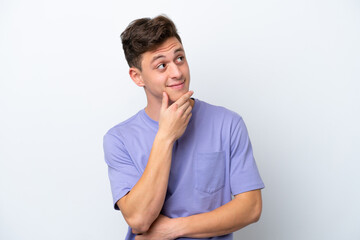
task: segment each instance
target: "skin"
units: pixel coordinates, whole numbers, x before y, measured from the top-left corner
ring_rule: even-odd
[[[147,105],[145,109],[146,113],[153,119],[157,121],[159,120],[159,115],[162,103],[163,93],[164,91],[168,96],[168,105],[171,105],[183,95],[189,91],[190,77],[189,67],[185,56],[185,52],[181,43],[174,37],[167,40],[153,51],[145,52],[142,56],[141,70],[132,66],[129,71],[129,74],[133,81],[139,86],[144,88],[147,99]],[[191,99],[189,103],[193,106],[194,102]],[[175,86],[180,84],[183,83],[183,85]]]
[[[175,37],[168,39],[153,51],[145,52],[142,56],[141,70],[134,67],[130,68],[129,73],[133,81],[139,86],[144,88],[147,99],[146,113],[153,119],[159,122],[159,129],[155,137],[147,165],[141,178],[128,194],[121,198],[117,203],[126,221],[136,235],[136,240],[154,239],[159,240],[169,240],[181,237],[203,238],[224,235],[235,231],[257,221],[260,216],[262,207],[261,192],[257,190],[247,192],[236,195],[232,201],[212,211],[183,218],[169,218],[160,214],[165,199],[171,163],[172,150],[174,142],[182,136],[189,122],[194,101],[190,98],[193,92],[189,91],[190,75],[189,69],[182,44]]]
[[[147,232],[135,237],[135,240],[148,240],[152,239],[171,240],[181,237],[198,238],[205,238],[224,235],[234,232],[246,226],[259,220],[261,213],[261,209],[262,203],[260,190],[255,190],[236,195],[234,199],[226,204],[212,211],[205,213],[193,215],[188,217],[178,218],[170,218],[160,215]]]
[[[159,122],[159,129],[155,137],[148,161],[147,165],[141,177],[129,193],[120,199],[117,203],[126,221],[133,230],[134,233],[142,233],[147,232],[154,221],[158,218],[165,199],[171,163],[173,144],[184,132],[191,117],[191,113],[193,102],[190,98],[193,93],[192,91],[188,91],[190,78],[188,65],[186,61],[184,52],[181,43],[175,38],[171,38],[166,41],[154,51],[144,53],[142,57],[142,70],[135,68],[130,68],[129,73],[133,81],[139,86],[144,88],[147,97],[148,103],[145,109],[146,113],[153,119]]]

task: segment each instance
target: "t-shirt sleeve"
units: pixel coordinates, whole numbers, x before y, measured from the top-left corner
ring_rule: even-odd
[[[114,208],[118,211],[117,201],[128,193],[137,182],[141,176],[138,170],[131,159],[125,147],[123,142],[120,138],[109,133],[106,133],[103,139],[103,145],[105,161],[108,166],[108,174],[110,182],[113,200]]]
[[[253,154],[252,146],[249,138],[247,129],[243,120],[239,115],[239,120],[233,125],[231,133],[231,142],[230,157],[231,161],[230,170],[230,181],[231,191],[233,195],[257,189],[261,189],[265,187],[259,173]]]

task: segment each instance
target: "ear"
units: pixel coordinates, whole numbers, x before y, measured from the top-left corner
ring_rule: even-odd
[[[141,71],[138,68],[132,67],[129,70],[129,74],[131,78],[137,86],[141,87],[145,87],[143,86],[145,85],[143,80],[142,77]]]

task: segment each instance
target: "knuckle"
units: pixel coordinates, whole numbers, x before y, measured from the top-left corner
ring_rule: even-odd
[[[174,103],[172,109],[176,111],[178,108],[178,104],[176,103]]]

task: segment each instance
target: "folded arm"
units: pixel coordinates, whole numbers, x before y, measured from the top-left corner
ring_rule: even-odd
[[[236,195],[234,199],[228,203],[212,211],[183,218],[184,219],[179,219],[179,235],[183,237],[202,238],[225,235],[236,231],[250,224],[258,221],[261,214],[262,207],[261,190],[255,190]]]
[[[226,204],[210,212],[198,214],[187,217],[173,219],[160,215],[159,217],[150,228],[149,231],[141,235],[137,236],[136,240],[149,239],[167,239],[169,240],[181,237],[200,238],[204,238],[225,235],[236,231],[252,223],[256,222],[260,218],[262,207],[261,190],[255,190],[236,195],[235,198]]]

